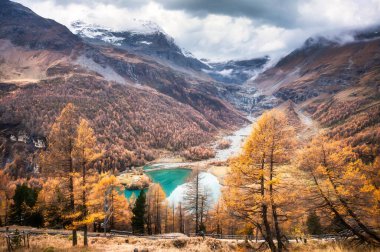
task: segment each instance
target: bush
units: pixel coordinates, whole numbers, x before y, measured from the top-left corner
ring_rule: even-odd
[[[320,223],[320,219],[318,215],[313,211],[314,212],[309,213],[306,223],[309,234],[316,235],[318,235],[322,233],[322,228]]]
[[[174,241],[173,239],[173,243],[172,241],[174,247],[179,248],[184,248],[186,246],[187,242],[186,240],[182,239],[175,239]]]
[[[219,142],[217,146],[217,149],[226,149],[230,147],[231,145],[231,141],[229,140],[223,139],[220,141]]]
[[[213,149],[206,147],[202,146],[198,146],[196,147],[192,147],[183,152],[182,154],[185,158],[189,160],[196,161],[203,160],[215,157],[215,152]]]

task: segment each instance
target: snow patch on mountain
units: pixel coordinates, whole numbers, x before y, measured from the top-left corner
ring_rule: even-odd
[[[110,28],[102,27],[98,25],[92,24],[87,24],[81,21],[76,21],[71,24],[70,28],[73,33],[81,36],[82,37],[93,39],[98,39],[103,41],[107,43],[109,43],[120,46],[122,41],[125,39],[122,37],[118,37],[113,34],[114,30]]]
[[[152,44],[152,42],[144,41],[139,41],[139,43],[148,45]]]
[[[140,35],[147,35],[159,33],[163,34],[167,37],[169,41],[174,40],[169,36],[155,23],[151,21],[138,20],[134,19],[128,21],[122,31],[116,30],[106,27],[101,26],[96,24],[88,24],[80,20],[73,22],[69,28],[73,33],[85,38],[91,39],[95,39],[118,46],[121,46],[123,41],[127,38],[120,36],[122,32],[127,32],[131,34]],[[149,45],[153,43],[148,41],[143,40],[138,43]]]

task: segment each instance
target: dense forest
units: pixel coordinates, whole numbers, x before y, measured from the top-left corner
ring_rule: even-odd
[[[374,148],[372,158],[361,159],[359,153],[343,140],[335,140],[323,132],[306,141],[297,136],[297,132],[289,122],[286,114],[278,110],[266,111],[253,126],[240,154],[229,160],[229,172],[225,179],[225,185],[219,200],[215,203],[210,197],[208,188],[201,185],[200,169],[194,169],[188,180],[183,201],[175,205],[171,204],[159,184],[152,183],[147,190],[133,196],[128,200],[119,190],[122,186],[115,176],[115,170],[106,171],[96,168],[95,164],[107,152],[97,147],[95,134],[88,121],[80,116],[73,104],[69,103],[63,109],[52,125],[48,138],[48,147],[39,154],[39,175],[29,179],[12,177],[8,170],[1,171],[1,225],[14,224],[42,227],[71,229],[73,233],[73,245],[77,244],[77,230],[84,230],[86,238],[87,230],[101,232],[101,223],[107,223],[107,229],[127,230],[136,234],[156,234],[180,232],[187,234],[202,234],[211,233],[215,235],[242,234],[260,237],[271,251],[285,251],[289,245],[289,239],[295,238],[302,239],[308,235],[337,234],[356,237],[350,241],[358,246],[380,246],[379,224],[380,190],[380,160]],[[89,245],[85,238],[84,245]]]
[[[110,84],[92,76],[74,75],[66,80],[58,78],[34,84],[27,84],[21,87],[13,85],[16,90],[15,95],[9,95],[2,98],[0,102],[0,119],[2,128],[6,131],[1,136],[2,143],[0,149],[3,162],[7,163],[6,159],[16,162],[17,155],[21,155],[22,144],[17,148],[9,139],[11,135],[24,134],[33,138],[45,138],[55,118],[67,102],[72,102],[78,108],[78,112],[90,122],[95,131],[98,147],[105,151],[107,166],[111,166],[120,170],[132,166],[138,166],[153,159],[163,149],[180,152],[190,147],[210,142],[220,128],[230,128],[235,115],[224,115],[219,111],[209,109],[203,114],[182,103],[176,101],[164,95],[141,89],[132,88],[116,84]],[[31,148],[26,148],[22,152],[28,154],[30,160],[35,154]],[[202,108],[201,99],[197,107]]]

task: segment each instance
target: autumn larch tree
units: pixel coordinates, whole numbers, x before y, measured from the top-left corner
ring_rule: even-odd
[[[280,179],[277,175],[277,171],[281,165],[285,165],[289,163],[294,144],[295,134],[293,128],[289,126],[288,122],[284,113],[276,110],[272,110],[263,114],[254,125],[253,129],[244,146],[242,153],[237,157],[231,160],[230,164],[231,170],[226,179],[227,188],[224,191],[224,198],[228,208],[237,216],[250,222],[260,231],[269,247],[272,251],[282,251],[284,247],[279,219],[279,202],[281,195],[274,189],[280,185]],[[276,236],[277,244],[274,241],[273,233]]]
[[[96,140],[93,129],[89,125],[88,121],[82,118],[77,128],[76,136],[74,144],[74,153],[75,162],[82,174],[82,215],[84,234],[84,246],[88,246],[87,228],[87,224],[86,219],[88,213],[87,210],[87,206],[86,195],[90,188],[86,184],[86,176],[89,164],[95,160],[101,157],[102,153],[98,152],[96,146]]]
[[[16,185],[13,183],[11,183],[11,181],[10,177],[4,170],[0,170],[0,208],[1,206],[0,213],[0,221],[1,219],[1,215],[4,215],[4,220],[3,225],[8,225],[9,204],[14,194]]]
[[[108,197],[108,203],[112,208],[112,214],[114,222],[112,228],[121,229],[125,229],[129,226],[131,217],[131,211],[130,206],[127,199],[117,188],[123,188],[123,186],[114,175],[109,172],[99,174],[93,173],[88,179],[90,185],[91,185],[88,196],[87,205],[88,214],[85,219],[80,222],[79,225],[83,224],[83,222],[89,224],[96,222],[103,221],[107,217],[106,212],[104,212],[106,202],[105,197]]]
[[[166,196],[162,188],[158,183],[153,183],[155,184],[151,184],[146,195],[147,206],[147,210],[146,214],[148,234],[153,232],[153,230],[155,234],[160,234],[161,232],[161,225],[162,217],[160,217],[164,215],[164,207]],[[152,225],[154,226],[154,231],[153,229]]]
[[[52,177],[59,177],[62,179],[62,183],[66,183],[67,187],[69,202],[69,212],[68,217],[71,219],[75,219],[78,214],[76,211],[74,193],[74,175],[75,171],[74,162],[74,148],[77,131],[78,116],[74,104],[68,103],[63,109],[53,124],[48,137],[48,143],[47,150],[42,155],[41,161],[42,173]],[[77,246],[77,232],[76,228],[72,228],[72,242],[73,246]]]
[[[339,221],[340,225],[354,234],[363,242],[374,244],[380,244],[380,234],[375,231],[379,226],[379,222],[373,220],[380,220],[379,197],[377,184],[378,178],[372,176],[377,173],[375,163],[366,164],[361,161],[351,147],[342,141],[335,141],[330,139],[324,135],[316,137],[299,152],[298,159],[298,166],[309,174],[319,195],[325,203],[325,209],[333,213],[335,220]]]
[[[209,207],[210,200],[207,194],[207,190],[202,184],[201,173],[199,169],[194,169],[186,186],[186,189],[184,197],[184,208],[188,214],[189,218],[191,216],[195,223],[194,229],[196,234],[198,234],[200,230],[201,224],[204,225],[203,221],[203,217],[204,217]]]
[[[70,222],[64,218],[64,214],[69,205],[67,200],[65,191],[67,190],[67,186],[62,182],[61,178],[51,177],[53,178],[48,178],[43,182],[41,191],[38,193],[37,207],[40,208],[42,213],[44,217],[44,226],[51,228],[58,228],[63,229],[66,225],[70,225]]]

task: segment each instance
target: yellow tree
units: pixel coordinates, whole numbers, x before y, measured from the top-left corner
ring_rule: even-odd
[[[128,201],[125,196],[121,192],[124,187],[117,179],[115,176],[108,172],[98,175],[96,174],[92,175],[90,179],[94,181],[92,184],[92,188],[89,192],[87,204],[88,214],[85,220],[88,224],[108,218],[112,219],[111,220],[111,227],[114,226],[118,228],[124,228],[128,226],[130,222],[131,216],[131,211],[129,206]],[[109,204],[110,212],[106,213],[104,210],[105,208],[105,204]],[[79,225],[80,225],[84,222],[82,221]]]
[[[231,170],[226,179],[227,186],[224,192],[224,196],[227,206],[239,217],[251,222],[261,232],[271,251],[282,251],[284,246],[281,240],[282,235],[279,223],[279,201],[282,195],[276,195],[275,187],[279,185],[280,181],[278,175],[277,177],[279,166],[289,164],[295,140],[295,134],[293,128],[289,126],[286,116],[281,112],[276,110],[272,110],[263,114],[254,125],[253,129],[244,146],[243,151],[239,156],[231,160],[230,164]],[[277,246],[274,242],[273,232],[278,240]],[[273,218],[273,226],[271,221]]]
[[[8,223],[9,203],[13,196],[15,189],[15,184],[11,182],[11,181],[10,177],[6,174],[4,170],[0,170],[0,224],[1,222],[1,216],[4,215],[4,225],[7,225]]]
[[[90,187],[86,183],[86,176],[89,164],[102,156],[102,153],[98,152],[96,146],[96,140],[93,129],[89,125],[88,121],[82,118],[78,126],[75,140],[74,145],[74,157],[77,165],[82,174],[82,218],[86,219],[87,214],[86,199],[86,194]],[[84,246],[88,246],[87,231],[87,224],[85,223],[83,224],[84,234]]]
[[[62,182],[60,178],[47,178],[43,184],[41,190],[38,195],[37,207],[42,211],[44,218],[44,226],[55,228],[63,228],[67,225],[70,225],[64,217],[65,209],[69,206],[66,199],[65,195],[66,185]]]
[[[215,233],[219,235],[220,235],[224,234],[223,229],[227,229],[229,225],[232,218],[233,217],[229,215],[224,201],[222,197],[216,203],[210,213],[210,220],[208,224],[208,230]]]
[[[158,183],[153,183],[155,184],[151,184],[146,195],[147,199],[147,225],[148,233],[153,233],[152,224],[154,225],[154,233],[159,235],[162,231],[161,224],[162,217],[165,216],[165,208],[166,200],[165,202],[166,197],[165,193],[162,188]]]
[[[316,137],[299,152],[298,159],[299,167],[309,173],[320,196],[325,202],[328,208],[343,227],[352,231],[358,238],[364,242],[380,244],[380,237],[375,228],[369,227],[378,225],[378,221],[369,225],[373,219],[380,219],[379,211],[378,190],[378,179],[372,175],[379,173],[376,170],[376,161],[372,164],[364,164],[350,146],[343,142],[330,140],[327,136],[322,135]]]
[[[74,105],[69,102],[63,109],[53,124],[49,133],[47,150],[42,154],[41,161],[41,165],[42,173],[46,174],[51,177],[56,177],[61,178],[62,182],[67,186],[67,190],[64,191],[66,196],[68,193],[69,203],[69,212],[68,217],[73,218],[78,215],[76,211],[74,193],[74,174],[75,172],[73,159],[75,141],[77,130],[78,117]],[[73,246],[77,246],[77,233],[75,227],[72,231],[72,240]]]

